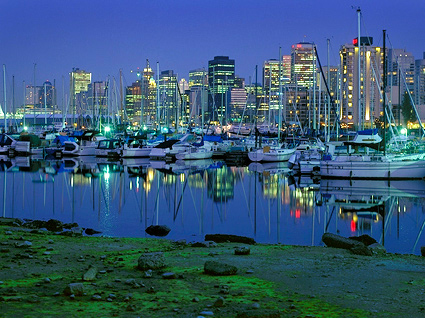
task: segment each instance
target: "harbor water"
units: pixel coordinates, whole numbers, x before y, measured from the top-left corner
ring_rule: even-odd
[[[410,181],[332,180],[321,180],[316,178],[292,176],[285,163],[252,163],[248,166],[229,166],[225,162],[209,160],[181,161],[169,163],[144,159],[130,159],[118,161],[110,161],[93,157],[55,160],[31,160],[28,156],[12,160],[3,157],[0,163],[0,188],[1,216],[43,220],[56,219],[66,222],[75,222],[84,228],[91,228],[106,236],[131,237],[150,237],[144,230],[151,225],[166,225],[172,230],[165,238],[190,241],[203,241],[206,234],[233,234],[251,237],[260,243],[318,246],[323,246],[321,239],[323,233],[330,232],[347,237],[367,234],[386,247],[388,252],[420,254],[420,247],[425,245],[424,225],[425,182],[421,180]]]

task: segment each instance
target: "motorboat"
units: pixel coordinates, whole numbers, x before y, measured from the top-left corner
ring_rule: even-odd
[[[77,140],[75,141],[65,141],[64,146],[63,152],[63,156],[95,156],[95,150],[99,141],[106,139],[99,131],[93,130],[87,130],[81,136],[75,135],[71,136]]]
[[[118,139],[105,139],[100,141],[99,141],[97,146],[95,149],[95,156],[98,157],[114,157],[118,158],[120,155],[122,141]]]

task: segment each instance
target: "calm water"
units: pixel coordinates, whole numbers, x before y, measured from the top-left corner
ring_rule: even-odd
[[[205,234],[224,233],[253,237],[257,242],[302,245],[322,245],[321,236],[326,231],[346,236],[369,234],[386,247],[389,252],[420,254],[420,247],[425,244],[425,236],[422,232],[425,225],[425,181],[386,182],[382,181],[313,180],[309,178],[298,179],[289,176],[287,167],[281,164],[252,164],[247,167],[234,167],[210,160],[197,162],[179,162],[168,165],[143,159],[112,162],[95,158],[81,159],[65,159],[58,161],[32,161],[28,158],[17,158],[16,162],[1,161],[0,184],[1,216],[46,220],[53,218],[66,222],[77,222],[80,226],[93,228],[109,236],[146,237],[145,228],[153,224],[165,224],[172,229],[167,238],[194,241],[204,240]]]

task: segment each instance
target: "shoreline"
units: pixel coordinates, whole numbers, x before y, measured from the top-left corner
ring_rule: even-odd
[[[2,308],[1,317],[56,317],[62,315],[73,317],[195,317],[212,315],[216,317],[378,317],[399,316],[422,317],[425,313],[423,298],[425,294],[425,257],[408,254],[375,253],[371,256],[355,255],[348,250],[328,247],[312,247],[275,244],[250,244],[246,242],[200,242],[193,244],[165,239],[147,238],[125,238],[82,236],[78,234],[60,235],[50,231],[30,229],[0,222],[0,282],[0,301]],[[149,270],[137,268],[142,254],[161,252],[165,267]],[[237,268],[235,273],[228,276],[217,276],[206,273],[205,266],[209,260]],[[68,294],[70,284],[78,284],[83,290]]]

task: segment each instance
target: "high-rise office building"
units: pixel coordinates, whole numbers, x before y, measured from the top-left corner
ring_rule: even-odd
[[[414,82],[414,100],[416,105],[425,105],[425,52],[423,53],[423,57],[424,58],[415,60]]]
[[[181,114],[179,94],[179,89],[178,85],[177,76],[172,70],[167,70],[161,72],[159,79],[158,98],[159,104],[157,108],[158,113],[157,115],[157,119],[161,126],[165,126],[170,127],[175,125],[176,121],[180,118]]]
[[[226,56],[215,56],[214,59],[208,62],[208,71],[209,93],[208,115],[210,120],[217,120],[224,123],[225,119],[228,114],[228,109],[230,98],[230,88],[234,87],[235,75],[235,61]]]
[[[71,95],[70,112],[72,113],[73,123],[75,125],[77,121],[77,115],[87,114],[88,102],[88,86],[91,82],[91,78],[92,74],[78,68],[74,68],[70,74],[70,97]]]
[[[46,109],[49,113],[54,111],[56,94],[56,89],[50,81],[46,81],[40,86],[27,85],[25,89],[25,106],[26,110],[35,113],[43,113]]]
[[[208,81],[207,72],[202,68],[191,70],[189,73],[189,111],[189,122],[196,124],[200,124],[202,121],[202,114],[204,114],[204,121],[206,124],[206,117],[205,115],[208,111],[207,104],[208,106]]]
[[[316,57],[314,49],[315,45],[314,43],[306,42],[303,42],[292,45],[291,50],[291,82],[301,87],[312,88],[315,83],[314,79],[316,72]]]
[[[341,47],[340,52],[341,63],[340,112],[341,121],[351,127],[355,126],[359,129],[368,128],[372,127],[375,120],[383,116],[383,108],[381,104],[382,75],[383,73],[383,53],[381,48],[372,45],[373,41],[372,37],[361,37],[361,40],[354,39],[352,44],[346,44]],[[359,64],[359,53],[360,55],[360,67]]]

